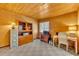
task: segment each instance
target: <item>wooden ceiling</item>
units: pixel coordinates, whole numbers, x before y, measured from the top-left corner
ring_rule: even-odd
[[[13,13],[17,14],[22,15],[36,19],[41,19],[48,18],[60,15],[65,14],[71,12],[77,11],[78,7],[79,4],[73,4],[75,3],[69,4],[71,3],[67,4],[69,3],[63,3],[65,4],[61,3],[57,4],[59,3],[53,3],[49,4],[45,3],[18,3],[16,4],[12,3],[8,3],[4,4],[6,3],[2,4],[4,3],[0,4],[0,10],[3,10]],[[1,12],[2,11],[0,11],[0,12]]]

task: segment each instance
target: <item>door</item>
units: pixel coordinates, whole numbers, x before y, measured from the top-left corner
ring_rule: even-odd
[[[10,38],[11,36],[10,41],[10,48],[17,48],[18,46],[18,27],[16,26],[10,30]]]

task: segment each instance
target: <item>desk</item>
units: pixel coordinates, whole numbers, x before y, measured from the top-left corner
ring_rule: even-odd
[[[68,40],[70,40],[74,42],[75,42],[75,52],[77,55],[78,51],[77,42],[77,37],[68,37]],[[56,34],[53,38],[53,47],[54,45],[54,40],[59,38],[58,37]]]
[[[71,41],[75,42],[75,52],[77,55],[78,51],[77,42],[77,37],[68,37],[68,40],[72,40]]]

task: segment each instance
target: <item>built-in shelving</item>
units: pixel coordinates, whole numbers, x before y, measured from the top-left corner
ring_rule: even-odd
[[[19,30],[19,34],[18,32],[19,38],[19,45],[25,44],[32,41],[33,37],[32,39],[32,24],[27,22],[19,22],[19,28],[18,26]]]

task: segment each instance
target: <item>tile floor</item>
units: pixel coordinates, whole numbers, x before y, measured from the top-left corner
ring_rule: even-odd
[[[64,50],[60,48],[55,47],[46,43],[42,42],[41,41],[37,39],[38,40],[34,40],[33,42],[20,46],[19,48],[11,49],[7,47],[5,48],[0,48],[0,56],[73,56],[73,55]]]

